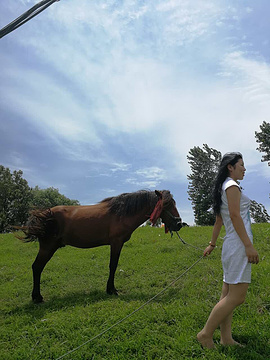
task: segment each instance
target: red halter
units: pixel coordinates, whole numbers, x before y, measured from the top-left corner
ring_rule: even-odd
[[[151,220],[152,225],[156,225],[155,224],[157,220],[160,216],[163,209],[163,202],[162,198],[160,198],[157,203],[150,217],[150,222]]]

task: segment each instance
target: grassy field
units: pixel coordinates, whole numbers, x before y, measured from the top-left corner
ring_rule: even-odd
[[[247,345],[245,348],[223,347],[219,343],[220,335],[218,329],[215,334],[216,350],[203,350],[196,340],[196,334],[203,326],[213,306],[219,298],[222,284],[221,249],[222,240],[211,256],[203,259],[164,292],[125,320],[107,331],[113,325],[143,305],[181,275],[200,258],[202,252],[181,243],[175,234],[172,239],[161,229],[148,227],[136,229],[130,241],[123,248],[116,274],[116,286],[119,290],[119,296],[108,296],[105,291],[108,276],[109,246],[84,250],[68,247],[60,249],[47,265],[42,275],[41,290],[45,302],[37,306],[31,302],[32,279],[31,266],[39,248],[37,243],[23,243],[10,234],[0,235],[0,359],[6,360],[33,359],[37,360],[58,359],[72,350],[80,346],[77,350],[63,357],[64,359],[85,360],[115,359],[119,360],[140,359],[208,359],[212,360],[225,359],[249,360],[270,359],[270,285],[269,281],[270,229],[269,224],[253,225],[254,241],[260,256],[260,264],[253,267],[252,281],[245,304],[238,308],[235,312],[233,323],[233,333],[236,340]],[[188,243],[204,248],[210,239],[212,227],[192,227],[181,229],[180,234]],[[90,340],[105,331],[102,335]]]

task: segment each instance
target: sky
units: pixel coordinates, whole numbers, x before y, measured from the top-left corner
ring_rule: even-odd
[[[82,205],[94,204],[107,197],[143,189],[171,190],[183,221],[193,225],[194,220],[192,206],[188,193],[188,176],[191,172],[187,157],[190,149],[205,144],[221,152],[240,151],[243,155],[247,172],[241,184],[245,192],[251,199],[263,204],[270,214],[269,185],[270,166],[260,160],[263,154],[258,151],[255,135],[263,121],[270,122],[270,43],[269,0],[106,0],[60,0],[16,30],[0,39],[0,164],[13,170],[21,170],[29,185],[44,188],[53,187],[69,198],[78,200]],[[0,2],[0,29],[39,2],[31,0],[10,0]]]

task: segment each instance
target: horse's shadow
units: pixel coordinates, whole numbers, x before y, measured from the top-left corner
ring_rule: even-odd
[[[31,301],[28,303],[7,311],[6,315],[17,315],[26,313],[36,319],[41,319],[45,317],[47,313],[61,310],[71,308],[78,305],[87,307],[92,304],[99,302],[118,301],[116,300],[128,302],[139,301],[143,303],[137,307],[153,302],[166,303],[170,302],[173,297],[177,297],[178,289],[169,289],[166,294],[162,293],[159,297],[157,294],[129,293],[121,293],[120,291],[118,296],[114,295],[109,295],[103,290],[96,290],[91,292],[81,291],[71,292],[63,296],[54,296],[41,303],[36,304]]]

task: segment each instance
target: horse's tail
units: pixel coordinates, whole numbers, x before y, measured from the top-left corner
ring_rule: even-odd
[[[56,235],[57,231],[57,223],[53,213],[49,208],[45,210],[35,210],[31,211],[29,219],[26,225],[20,228],[25,234],[23,237],[18,238],[24,241],[28,242],[45,239],[46,237]]]

